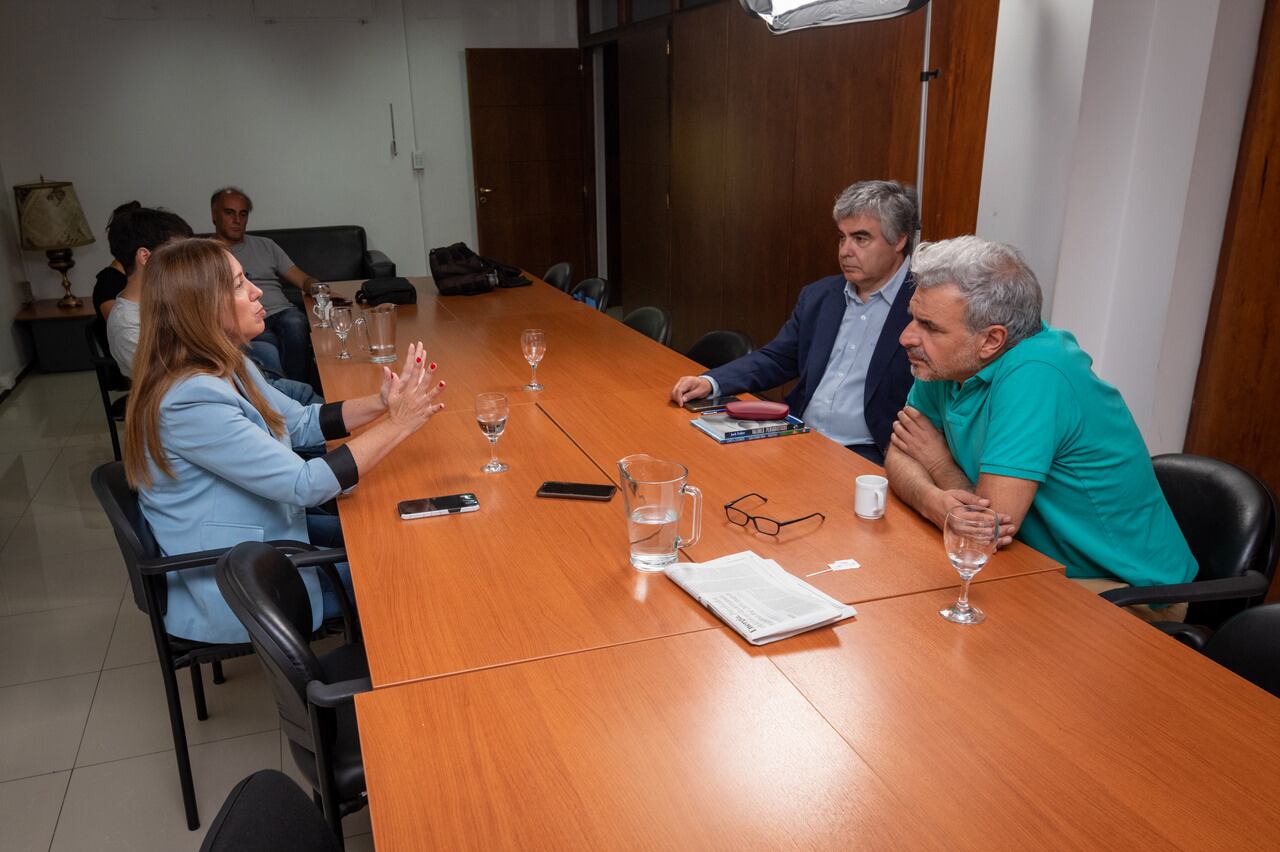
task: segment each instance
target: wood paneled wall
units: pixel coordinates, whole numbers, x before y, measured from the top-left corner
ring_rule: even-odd
[[[802,287],[818,278],[838,273],[836,228],[831,213],[837,194],[855,180],[892,179],[914,184],[917,164],[921,66],[923,61],[924,15],[918,12],[909,16],[871,23],[807,30],[783,38],[794,38],[798,57],[795,175],[791,198],[793,213],[789,236],[793,248],[786,303],[788,312]],[[774,324],[776,328],[786,316],[785,312]]]
[[[1239,154],[1185,447],[1186,451],[1224,459],[1240,465],[1266,481],[1274,492],[1280,495],[1280,427],[1276,424],[1280,405],[1280,333],[1276,332],[1280,309],[1280,55],[1280,2],[1268,0],[1265,8],[1251,94]],[[1280,594],[1280,585],[1273,583],[1272,600]]]
[[[626,244],[637,225],[620,227],[621,285],[625,310],[653,303],[673,312],[673,346],[683,350],[708,329],[735,328],[747,332],[758,345],[771,339],[786,319],[802,286],[838,271],[831,208],[838,191],[856,180],[884,178],[915,182],[925,23],[923,12],[889,20],[774,36],[731,1],[673,14],[670,25],[669,90],[669,219],[652,209],[653,187],[631,193],[620,179],[619,201],[624,222],[650,222],[636,251]],[[930,86],[924,234],[929,240],[972,231],[976,218],[998,0],[934,0],[933,56],[941,76]],[[656,116],[655,106],[623,84],[626,74],[652,68],[652,45],[641,56],[640,42],[658,29],[619,35],[619,126],[627,114]],[[656,235],[669,225],[669,287],[658,280]],[[658,132],[641,133],[644,145],[662,145]],[[656,151],[643,158],[657,162]]]
[[[625,33],[617,42],[618,96],[617,110],[618,128],[618,196],[625,202],[618,205],[617,251],[624,276],[627,302],[636,305],[655,305],[671,310],[670,244],[671,220],[667,198],[670,180],[670,101],[666,27],[648,27]]]
[[[727,129],[728,81],[728,15],[730,4],[717,4],[673,17],[671,42],[671,212],[672,222],[673,346],[682,350],[692,342],[691,331],[717,328],[726,291],[725,264],[727,229],[725,195],[725,155],[731,143]]]

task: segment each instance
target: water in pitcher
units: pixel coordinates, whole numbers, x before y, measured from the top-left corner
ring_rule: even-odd
[[[676,544],[679,516],[677,512],[667,507],[651,505],[637,508],[628,516],[628,536],[630,544],[630,560],[633,566],[642,571],[658,572],[676,561]]]

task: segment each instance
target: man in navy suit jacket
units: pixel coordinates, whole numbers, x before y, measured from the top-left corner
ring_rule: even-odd
[[[773,341],[762,348],[703,375],[680,377],[670,395],[677,404],[711,395],[761,391],[798,378],[796,386],[785,396],[786,402],[815,429],[878,464],[882,464],[898,411],[902,408],[913,381],[908,360],[897,339],[910,320],[907,306],[915,289],[907,261],[918,222],[918,204],[914,189],[894,181],[866,181],[853,184],[838,197],[832,214],[839,234],[838,260],[843,274],[821,279],[803,288],[792,314]]]

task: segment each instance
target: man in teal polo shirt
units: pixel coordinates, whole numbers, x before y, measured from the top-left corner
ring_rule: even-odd
[[[1016,249],[970,236],[919,246],[911,263],[918,288],[910,303],[913,319],[901,335],[916,380],[895,429],[885,467],[895,493],[939,526],[948,509],[961,503],[991,505],[1018,539],[1067,566],[1067,575],[1094,590],[1189,582],[1198,568],[1156,480],[1146,446],[1119,392],[1092,373],[1092,361],[1070,333],[1043,324],[1039,283]],[[1185,614],[1185,604],[1155,612],[1139,607],[1137,614],[1167,620]]]

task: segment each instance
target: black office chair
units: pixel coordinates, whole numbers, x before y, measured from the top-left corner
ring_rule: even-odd
[[[122,372],[116,362],[109,354],[105,322],[100,318],[95,318],[86,328],[86,339],[91,362],[95,370],[113,448],[114,458],[118,461],[123,458],[116,425],[124,422],[126,409],[131,382]],[[113,398],[112,393],[126,392],[121,396]]]
[[[602,312],[607,309],[609,297],[609,283],[603,278],[587,278],[574,287],[570,294],[575,300],[582,301]]]
[[[1246,609],[1229,619],[1215,632],[1201,625],[1164,623],[1157,625],[1184,643],[1200,651],[1214,661],[1280,698],[1280,602]]]
[[[351,638],[359,634],[349,620],[348,643],[317,658],[308,644],[312,614],[308,595],[296,568],[307,565],[346,560],[342,551],[320,551],[289,556],[266,542],[245,542],[230,549],[217,563],[217,584],[228,604],[245,627],[271,682],[284,732],[297,765],[313,787],[335,836],[342,838],[341,818],[366,806],[365,780],[353,699],[353,695],[372,689],[363,645]]]
[[[1264,483],[1243,469],[1218,459],[1186,454],[1167,454],[1153,457],[1152,463],[1164,495],[1199,567],[1194,582],[1182,584],[1125,588],[1102,593],[1102,597],[1118,605],[1189,603],[1186,622],[1214,630],[1237,613],[1261,603],[1269,587],[1275,569],[1277,538],[1277,509],[1275,497]]]
[[[128,484],[122,462],[116,461],[99,466],[91,475],[92,488],[110,523],[127,568],[136,606],[149,617],[162,675],[188,827],[193,831],[200,826],[176,672],[189,667],[197,719],[202,721],[208,718],[201,665],[210,664],[215,685],[225,682],[221,661],[250,654],[254,650],[250,643],[222,644],[204,643],[170,635],[165,629],[164,618],[167,607],[167,574],[174,572],[214,566],[224,549],[163,557],[142,514],[137,495]],[[300,542],[277,542],[281,546],[296,551],[315,551],[311,545]],[[336,588],[343,589],[334,568],[327,569]],[[344,611],[351,607],[342,590],[340,596]]]
[[[180,668],[190,668],[197,720],[208,719],[201,669],[203,663],[211,663],[215,684],[224,682],[220,660],[251,654],[252,646],[247,643],[224,645],[197,642],[169,635],[163,626],[167,603],[167,573],[213,566],[222,550],[162,557],[141,511],[136,494],[128,485],[122,462],[116,461],[99,466],[91,475],[92,488],[111,525],[127,568],[135,603],[149,618],[161,668],[185,809],[189,829],[195,830],[199,824],[181,704],[175,675]]]
[[[279,771],[267,769],[256,772],[239,782],[231,791],[211,825],[200,848],[200,852],[337,852],[343,848],[326,822],[322,813],[293,780]]]
[[[572,270],[572,265],[567,262],[561,262],[555,264],[548,269],[542,277],[545,282],[567,293],[571,290]]]
[[[628,313],[622,320],[624,324],[665,346],[669,343],[671,332],[671,318],[668,312],[660,308],[652,306],[643,306]]]
[[[1208,641],[1205,652],[1208,657],[1275,696],[1280,697],[1280,603],[1254,607],[1231,617]]]
[[[728,330],[715,330],[701,336],[686,353],[687,357],[709,369],[714,369],[752,352],[754,347],[749,337],[741,332]]]

